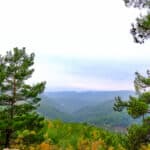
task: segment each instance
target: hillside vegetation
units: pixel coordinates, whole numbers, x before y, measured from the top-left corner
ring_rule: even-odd
[[[101,128],[96,128],[96,127],[85,124],[77,123],[63,123],[62,121],[58,120],[51,121],[49,120],[45,120],[44,123],[44,128],[38,132],[26,130],[19,132],[17,138],[11,140],[11,148],[17,148],[23,150],[125,150],[125,148],[123,148],[125,144],[125,136],[118,133],[116,133],[110,132]],[[31,143],[32,140],[32,145]]]

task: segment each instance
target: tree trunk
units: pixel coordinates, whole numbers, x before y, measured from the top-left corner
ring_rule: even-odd
[[[11,103],[10,106],[11,104],[10,115],[10,121],[12,122],[14,115],[14,105],[16,98],[16,80],[14,76],[13,81],[13,88],[12,92],[13,100],[12,98]],[[8,129],[6,129],[6,134],[5,143],[5,147],[8,148],[10,147],[10,141],[12,132],[12,128],[11,127]]]
[[[11,132],[12,134],[11,129],[6,129],[6,133],[5,144],[5,148],[9,148],[10,146],[10,142]]]

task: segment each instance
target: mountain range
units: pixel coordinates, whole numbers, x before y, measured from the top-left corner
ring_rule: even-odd
[[[131,95],[135,95],[135,91],[87,91],[83,92],[67,91],[63,91],[61,92],[46,92],[41,95],[42,100],[38,109],[38,112],[44,116],[51,119],[59,119],[68,122],[85,122],[91,124],[98,125],[96,126],[113,127],[111,126],[125,127],[131,124],[134,120],[130,117],[127,115],[126,111],[119,113],[121,112],[115,112],[113,109],[113,105],[115,101],[115,96],[119,96],[124,100],[128,100],[129,96]]]

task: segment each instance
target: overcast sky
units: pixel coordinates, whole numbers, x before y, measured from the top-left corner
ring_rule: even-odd
[[[137,71],[144,74],[150,67],[150,41],[148,41],[142,45],[135,44],[130,33],[131,24],[139,14],[139,10],[128,8],[125,7],[123,0],[108,1],[94,0],[12,0],[0,0],[0,53],[4,54],[6,51],[10,50],[14,47],[20,47],[18,48],[26,47],[28,53],[35,52],[36,56],[35,63],[35,68],[36,70],[33,76],[32,82],[36,82],[46,80],[47,82],[47,90],[132,90],[133,88],[134,72]]]

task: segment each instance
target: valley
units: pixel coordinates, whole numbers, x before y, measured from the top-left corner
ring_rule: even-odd
[[[128,126],[135,121],[131,117],[130,118],[126,112],[115,112],[113,109],[114,101],[116,96],[119,96],[123,98],[121,99],[128,100],[129,95],[134,95],[136,94],[132,91],[97,91],[77,92],[73,92],[75,91],[70,92],[64,91],[66,92],[47,92],[41,95],[42,99],[40,106],[37,111],[49,119],[55,119],[62,120],[66,122],[82,122],[97,126],[101,126],[109,129],[110,128],[124,128]]]

